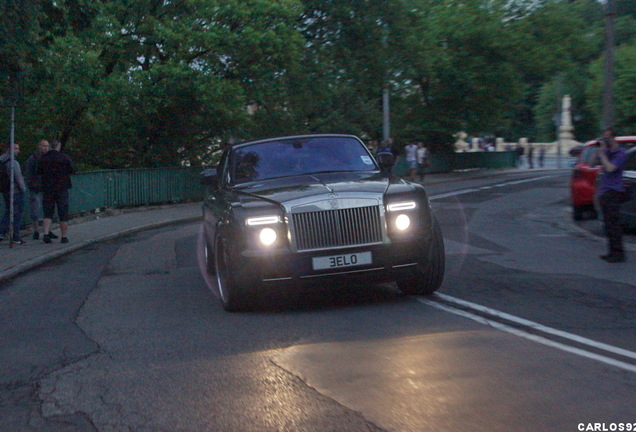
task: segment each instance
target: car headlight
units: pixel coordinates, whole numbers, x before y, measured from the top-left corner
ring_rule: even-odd
[[[401,202],[395,202],[386,205],[387,212],[391,214],[387,219],[390,225],[390,230],[395,233],[404,233],[412,227],[412,218],[415,214],[411,212],[417,208],[417,203],[414,201],[403,201]]]
[[[256,238],[261,246],[269,247],[273,245],[277,242],[278,238],[277,226],[282,222],[280,216],[274,215],[272,216],[265,216],[246,218],[246,225],[249,227],[253,227]]]
[[[270,246],[275,243],[277,238],[277,234],[275,230],[271,228],[267,227],[269,228],[264,228],[260,231],[259,236],[260,241],[263,245],[268,246]]]
[[[400,231],[404,231],[408,229],[411,223],[409,216],[405,214],[401,214],[396,217],[395,222],[395,227]]]

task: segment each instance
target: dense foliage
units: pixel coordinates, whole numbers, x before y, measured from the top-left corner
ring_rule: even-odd
[[[382,116],[381,93],[387,87],[391,94],[392,134],[398,143],[418,137],[440,151],[451,149],[452,135],[462,129],[472,135],[495,135],[514,140],[524,135],[532,140],[554,140],[558,94],[572,94],[577,139],[585,139],[598,133],[602,82],[603,6],[595,0],[222,0],[0,0],[0,88],[5,103],[13,95],[14,83],[19,81],[23,105],[17,111],[16,135],[18,142],[35,144],[40,137],[59,139],[81,165],[106,168],[207,163],[223,142],[274,135],[314,132],[352,133],[369,139],[380,138]],[[636,133],[636,1],[617,0],[616,100],[616,120],[619,131]],[[8,112],[0,122],[0,132],[8,136]]]

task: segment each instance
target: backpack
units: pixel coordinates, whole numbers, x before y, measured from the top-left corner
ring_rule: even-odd
[[[10,190],[10,175],[8,171],[8,163],[11,159],[7,159],[7,160],[0,162],[0,192],[4,193],[8,193]]]

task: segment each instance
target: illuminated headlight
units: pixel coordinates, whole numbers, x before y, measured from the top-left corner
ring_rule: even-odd
[[[406,202],[402,202],[394,203],[387,205],[387,210],[391,212],[394,211],[398,211],[411,210],[416,208],[416,203],[413,201],[410,201]]]
[[[395,220],[395,224],[396,228],[400,231],[404,231],[408,229],[411,223],[411,221],[408,215],[404,214],[401,214],[397,216]]]
[[[281,217],[277,215],[273,215],[269,216],[263,216],[247,218],[245,222],[247,226],[254,227],[254,231],[253,231],[261,245],[268,247],[273,245],[277,242],[278,234],[275,226],[271,227],[273,225],[277,225],[281,223]],[[269,225],[271,226],[264,226]]]
[[[412,218],[415,214],[411,211],[417,209],[417,203],[414,201],[403,201],[401,202],[394,202],[386,205],[387,212],[399,212],[398,214],[394,215],[390,218],[394,232],[406,232],[412,225]]]
[[[280,222],[280,217],[278,216],[267,216],[263,217],[260,217],[248,218],[245,223],[249,226],[267,225],[272,224],[276,224]]]
[[[264,228],[260,231],[259,236],[259,238],[261,243],[266,246],[270,246],[275,243],[277,238],[277,234],[275,230],[271,228]]]

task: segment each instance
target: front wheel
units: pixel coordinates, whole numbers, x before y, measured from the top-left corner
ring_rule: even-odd
[[[432,221],[433,227],[428,259],[426,263],[423,265],[424,269],[418,274],[409,278],[397,281],[398,286],[403,293],[411,295],[429,295],[438,290],[442,283],[445,270],[445,252],[443,238],[441,229],[437,220],[433,217]]]
[[[582,206],[573,206],[572,211],[573,220],[577,221],[590,220],[594,220],[598,219],[598,213],[594,206],[595,205],[586,205]]]
[[[214,259],[214,255],[210,246],[206,238],[204,238],[204,252],[205,266],[207,271],[209,275],[213,275],[216,273],[216,269]]]
[[[215,247],[214,260],[218,286],[222,304],[225,310],[231,312],[240,311],[246,309],[247,305],[247,297],[244,288],[239,285],[235,278],[237,270],[232,264],[227,248],[222,238],[216,238]]]

